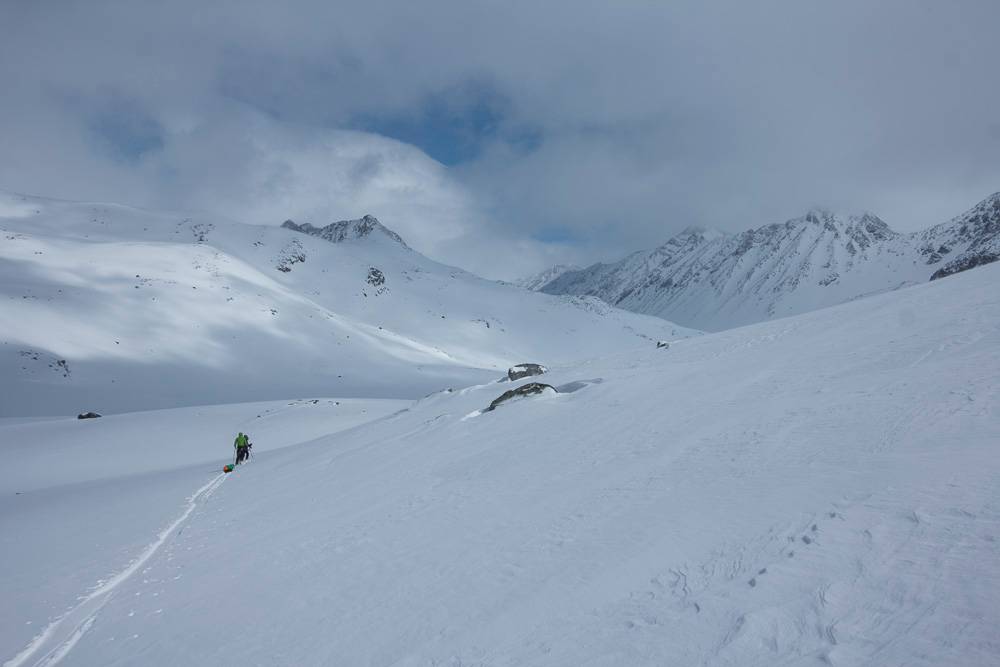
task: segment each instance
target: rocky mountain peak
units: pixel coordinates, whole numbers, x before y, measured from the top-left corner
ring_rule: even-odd
[[[900,236],[890,226],[877,216],[867,211],[859,215],[853,215],[849,217],[846,230],[849,236],[865,245],[860,239],[867,239],[873,242],[879,242]]]
[[[686,227],[673,238],[690,239],[698,241],[707,241],[727,236],[727,234],[719,230],[698,225],[691,225]]]
[[[803,217],[790,220],[785,224],[788,225],[804,222],[817,225],[825,225],[834,223],[838,218],[832,211],[819,207],[810,209]]]
[[[1000,193],[995,193],[955,219],[922,232],[900,234],[873,213],[842,214],[823,208],[812,208],[799,217],[716,238],[698,227],[688,228],[655,249],[633,253],[615,263],[596,264],[580,271],[565,274],[539,289],[548,293],[595,296],[625,309],[658,316],[706,330],[716,330],[797,313],[854,299],[860,296],[938,278],[1000,260]]]
[[[688,226],[680,232],[666,241],[657,250],[661,252],[667,251],[672,252],[679,248],[698,246],[706,242],[728,236],[724,232],[699,226]]]
[[[362,239],[376,235],[385,236],[404,247],[408,247],[401,237],[378,221],[377,217],[367,214],[359,219],[340,221],[321,227],[317,227],[309,223],[298,224],[291,220],[287,220],[280,226],[290,230],[318,237],[334,243]]]
[[[680,232],[675,237],[697,237],[705,235],[706,230],[703,226],[691,225],[686,227]]]

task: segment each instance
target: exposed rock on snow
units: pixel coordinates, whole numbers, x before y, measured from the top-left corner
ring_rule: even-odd
[[[515,381],[527,377],[539,375],[543,374],[548,371],[546,367],[535,363],[525,363],[516,365],[510,368],[507,374],[508,380]]]
[[[659,349],[669,349],[670,345],[671,344],[667,341],[659,340],[661,341],[657,341],[656,346]]]
[[[407,247],[402,238],[397,234],[380,223],[374,216],[366,215],[359,219],[335,222],[323,227],[316,227],[308,222],[300,225],[291,220],[287,220],[282,224],[283,228],[317,237],[335,243],[366,238],[375,233],[380,234],[403,246]]]
[[[513,399],[542,394],[548,391],[554,393],[558,393],[555,388],[547,384],[536,382],[531,382],[514,389],[508,390],[491,402],[489,406],[482,412],[489,412],[495,410],[500,404]]]
[[[376,287],[381,286],[385,284],[385,278],[383,273],[378,269],[374,267],[370,267],[366,281],[369,284]]]
[[[306,256],[301,243],[298,239],[293,239],[280,251],[276,266],[279,271],[286,273],[290,272],[295,264],[306,262]]]
[[[77,419],[81,420],[86,419],[100,418],[101,416],[100,414],[93,412],[85,412],[78,415]]]
[[[388,289],[384,273],[379,269],[375,267],[369,267],[366,279],[367,284],[375,288],[375,295],[378,296],[387,293]]]
[[[965,248],[942,267],[934,272],[930,279],[933,280],[997,261],[1000,257],[1000,191],[988,198],[966,213],[947,223],[931,229],[924,236],[925,242],[922,251],[931,250],[927,264],[933,264],[941,260],[958,248]]]

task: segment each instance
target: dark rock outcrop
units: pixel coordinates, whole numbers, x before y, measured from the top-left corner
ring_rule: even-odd
[[[87,412],[85,413],[80,413],[77,418],[80,420],[87,419],[100,418],[101,416],[100,414],[93,412]]]
[[[367,275],[366,282],[373,287],[380,287],[385,285],[386,280],[383,272],[379,269],[375,267],[370,267]]]
[[[515,381],[527,377],[540,375],[547,372],[547,368],[539,364],[531,363],[525,363],[516,365],[510,368],[507,373],[508,380]]]
[[[335,222],[323,227],[317,227],[309,223],[298,224],[291,220],[286,220],[281,227],[320,238],[335,243],[366,238],[377,232],[385,236],[404,247],[407,247],[402,238],[397,234],[380,223],[374,216],[366,215],[359,219]]]
[[[507,391],[491,402],[489,407],[483,411],[488,412],[495,410],[501,404],[506,401],[516,398],[541,394],[550,389],[553,393],[558,393],[555,388],[547,384],[536,382],[531,382],[516,388]]]
[[[281,272],[286,273],[290,272],[296,263],[302,263],[306,261],[306,256],[301,243],[298,239],[294,239],[280,251],[276,267]]]
[[[944,265],[933,273],[930,279],[934,280],[1000,260],[1000,193],[996,193],[954,220],[929,230],[923,252],[929,255],[928,264],[939,262],[951,253],[954,248],[963,248]]]
[[[985,253],[973,254],[959,259],[938,270],[931,276],[930,280],[934,280],[945,277],[1000,260],[1000,254],[983,252]]]

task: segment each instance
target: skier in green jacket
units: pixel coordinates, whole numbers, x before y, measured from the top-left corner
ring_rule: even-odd
[[[251,446],[248,436],[240,431],[237,436],[234,443],[234,447],[236,450],[236,457],[235,464],[238,465],[247,459],[249,454],[249,450]]]

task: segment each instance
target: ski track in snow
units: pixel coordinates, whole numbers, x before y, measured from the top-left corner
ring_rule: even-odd
[[[52,622],[17,655],[4,663],[3,667],[22,667],[30,664],[34,667],[50,667],[62,661],[92,626],[102,608],[112,597],[117,588],[139,570],[182,525],[197,507],[199,502],[210,497],[226,478],[226,473],[220,473],[188,498],[185,511],[166,528],[160,532],[156,539],[134,560],[124,569],[107,580],[99,583],[98,587],[82,597],[77,605]]]

